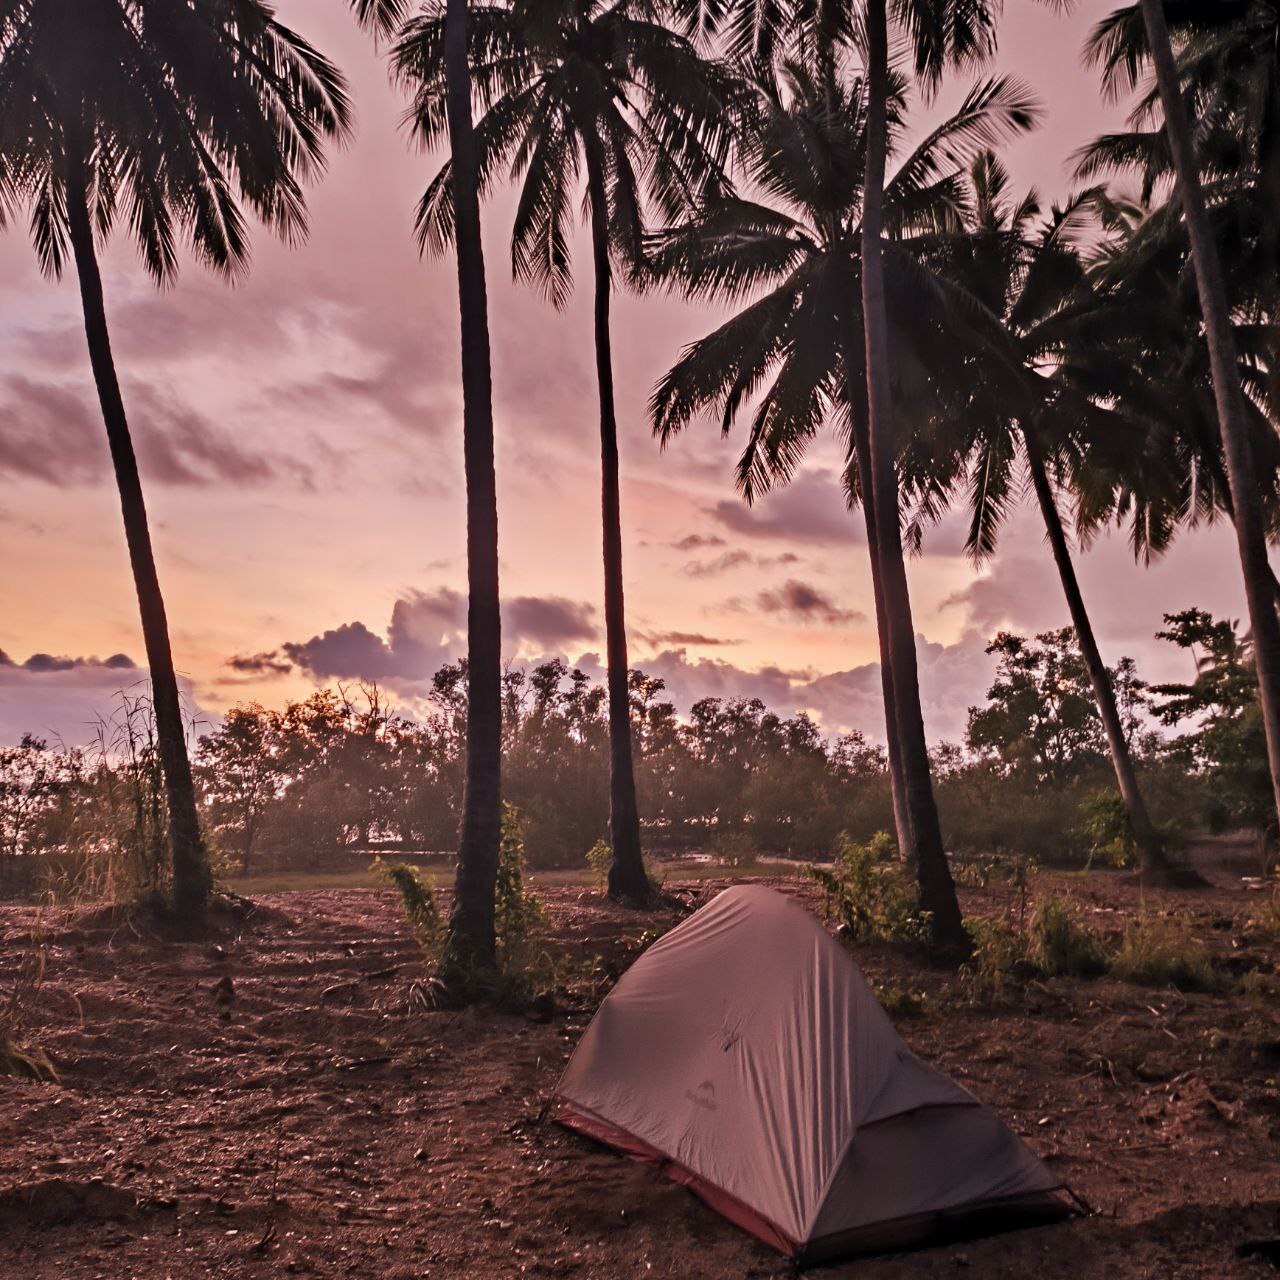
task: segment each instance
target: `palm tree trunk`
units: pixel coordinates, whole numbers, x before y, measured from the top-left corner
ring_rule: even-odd
[[[887,99],[890,92],[886,0],[869,0],[866,12],[867,46],[867,141],[862,240],[862,292],[867,364],[869,433],[876,526],[896,713],[896,726],[901,754],[904,791],[912,835],[921,906],[930,916],[933,942],[946,953],[963,957],[971,950],[943,845],[931,777],[920,699],[914,629],[901,539],[892,414],[888,328],[882,260],[883,193],[887,146]]]
[[[1062,523],[1039,447],[1029,431],[1023,436],[1033,486],[1067,601],[1070,616],[1088,673],[1108,743],[1118,788],[1125,806],[1136,847],[1142,879],[1155,883],[1168,882],[1171,871],[1139,787],[1128,743],[1121,722],[1109,673],[1101,656],[1079,585]]]
[[[897,714],[887,617],[884,600],[874,496],[874,489],[869,432],[866,381],[854,374],[854,356],[861,342],[861,336],[851,312],[846,320],[849,336],[846,396],[849,410],[854,456],[862,502],[872,579],[873,598],[880,655],[882,698],[885,712],[888,762],[895,829],[901,859],[913,864],[915,844],[909,825],[910,817],[905,795],[899,737],[896,731]]]
[[[467,32],[467,0],[448,0],[445,27],[446,108],[451,154],[462,355],[464,461],[467,503],[468,607],[468,699],[466,729],[466,769],[458,860],[443,970],[447,978],[462,979],[492,965],[495,956],[494,909],[501,820],[501,634],[498,549],[498,526],[490,354]]]
[[[212,883],[200,830],[192,772],[187,751],[179,695],[163,598],[160,588],[138,468],[111,349],[100,270],[97,260],[90,215],[85,161],[81,149],[69,140],[67,194],[69,235],[77,270],[87,342],[119,493],[127,544],[139,605],[145,650],[150,674],[157,743],[166,794],[169,845],[172,862],[172,898],[175,915],[186,924],[198,924],[203,917]]]
[[[1280,620],[1276,608],[1266,542],[1266,525],[1254,466],[1227,295],[1216,245],[1213,239],[1162,0],[1140,0],[1149,43],[1192,254],[1209,355],[1248,608],[1274,801],[1280,819]]]
[[[610,320],[611,283],[608,207],[604,175],[600,159],[589,145],[587,164],[595,281],[594,326],[600,412],[605,613],[610,747],[610,830],[612,853],[607,892],[612,899],[639,905],[649,901],[650,889],[642,854],[634,772],[624,594],[618,443],[612,367]]]

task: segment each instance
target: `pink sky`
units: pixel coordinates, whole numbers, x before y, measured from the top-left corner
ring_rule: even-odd
[[[123,240],[106,257],[106,287],[115,348],[141,459],[178,666],[209,715],[243,699],[277,703],[335,677],[376,677],[412,707],[432,666],[462,653],[463,518],[455,281],[451,261],[418,262],[410,235],[412,208],[437,162],[409,152],[397,124],[402,105],[341,0],[280,0],[279,13],[342,65],[354,85],[359,133],[311,195],[312,238],[294,251],[260,235],[252,276],[233,289],[190,266],[170,292],[154,292]],[[780,711],[810,709],[830,728],[859,727],[882,738],[869,579],[858,521],[842,510],[831,447],[818,448],[794,486],[747,511],[731,486],[736,444],[702,423],[662,455],[650,438],[643,405],[682,344],[711,328],[717,313],[658,296],[618,301],[615,336],[632,662],[667,678],[681,704],[703,693],[762,695]],[[72,284],[42,281],[20,226],[0,240],[0,532],[7,550],[1,562],[0,743],[28,729],[80,742],[114,691],[140,674],[101,660],[142,651],[120,522]],[[578,255],[578,295],[561,314],[509,281],[509,199],[501,195],[487,212],[486,231],[494,361],[506,629],[512,658],[562,653],[592,669],[601,644],[597,430],[586,254]],[[955,740],[990,679],[984,643],[1000,627],[1029,631],[1067,624],[1066,613],[1035,515],[1026,509],[1011,523],[998,556],[979,573],[962,559],[958,522],[937,529],[911,570],[929,733]],[[1243,599],[1229,530],[1190,534],[1154,569],[1135,568],[1120,533],[1082,556],[1082,582],[1109,659],[1129,652],[1153,678],[1181,671],[1179,656],[1152,637],[1163,612],[1198,605],[1238,617]],[[1047,125],[1008,152],[1016,179],[1053,197],[1067,191],[1070,154],[1122,117],[1075,58],[1087,30],[1111,5],[1089,0],[1067,16],[1018,0],[1007,8],[998,67],[1028,79],[1045,102]],[[935,112],[964,91],[959,81],[946,89]],[[34,653],[68,660],[27,663]]]

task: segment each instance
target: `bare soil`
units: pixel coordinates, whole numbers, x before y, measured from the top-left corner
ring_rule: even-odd
[[[45,921],[49,970],[28,1033],[56,1062],[59,1084],[0,1077],[0,1276],[37,1280],[304,1276],[408,1280],[423,1277],[786,1277],[790,1266],[667,1180],[537,1119],[591,1011],[591,990],[528,1016],[425,1011],[411,994],[419,963],[390,891],[348,889],[266,895],[246,920],[226,920],[198,943],[156,936],[104,915]],[[1273,996],[1187,995],[1108,982],[1034,982],[993,1007],[969,1004],[955,980],[889,948],[860,949],[857,959],[879,987],[926,993],[925,1013],[896,1018],[909,1045],[987,1100],[1098,1212],[1088,1220],[828,1267],[817,1274],[881,1280],[963,1274],[991,1277],[1258,1277],[1274,1273],[1265,1257],[1239,1257],[1239,1246],[1280,1237],[1280,1028]],[[617,972],[637,951],[642,932],[669,924],[673,913],[640,916],[610,908],[585,889],[548,889],[551,950]],[[1144,896],[1147,907],[1178,908],[1235,972],[1275,973],[1276,953],[1245,926],[1260,897],[1215,866],[1211,890]],[[1038,879],[1036,891],[1064,887],[1085,903],[1098,926],[1118,931],[1139,905],[1139,889],[1118,874]],[[0,985],[13,974],[30,932],[31,909],[0,908]],[[994,912],[1008,906],[1008,890],[967,890],[966,910]],[[684,886],[691,903],[722,886],[703,881]],[[777,887],[808,895],[803,881],[776,880]]]

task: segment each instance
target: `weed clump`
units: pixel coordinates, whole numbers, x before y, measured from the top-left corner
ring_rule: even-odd
[[[1108,957],[1103,942],[1081,921],[1078,907],[1070,901],[1049,896],[1037,906],[1031,922],[1030,959],[1047,976],[1063,976],[1089,979],[1099,977],[1108,970]]]
[[[1186,925],[1166,917],[1144,915],[1127,928],[1120,948],[1111,963],[1110,970],[1114,977],[1140,985],[1173,987],[1182,991],[1212,992],[1223,989],[1223,977],[1215,968],[1205,947],[1194,938]]]
[[[0,1004],[0,1074],[21,1076],[40,1081],[56,1082],[58,1078],[54,1065],[44,1050],[32,1043],[24,1033],[25,1024],[38,996],[45,975],[45,952],[39,927],[37,926],[22,957],[7,995]]]

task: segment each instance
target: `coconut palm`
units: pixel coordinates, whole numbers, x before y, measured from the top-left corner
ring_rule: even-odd
[[[321,168],[323,141],[344,135],[349,111],[342,77],[331,63],[279,21],[261,0],[195,0],[179,6],[160,0],[9,0],[0,19],[0,204],[29,206],[32,237],[43,272],[58,278],[70,260],[77,274],[89,353],[117,482],[153,692],[153,705],[167,800],[175,911],[187,921],[200,917],[209,891],[210,877],[199,825],[170,640],[135,452],[111,347],[98,252],[123,218],[148,272],[159,285],[173,280],[183,240],[199,261],[220,274],[235,275],[247,267],[249,247],[244,208],[292,241],[307,228],[301,181]]]
[[[595,285],[594,321],[602,466],[603,551],[611,761],[611,897],[641,903],[650,892],[642,857],[632,754],[617,432],[610,327],[614,259],[632,271],[641,263],[643,226],[648,206],[674,218],[708,179],[722,175],[735,82],[664,22],[664,7],[649,0],[517,0],[510,4],[473,6],[469,16],[475,91],[485,110],[476,125],[481,195],[501,169],[521,183],[512,239],[513,272],[561,307],[571,290],[571,238],[579,190],[585,188]],[[412,68],[419,96],[415,128],[425,146],[437,145],[443,125],[434,106],[442,90],[443,17],[438,9],[429,9],[404,30],[396,54],[399,65]],[[452,239],[451,168],[447,163],[429,187],[418,209],[417,229],[421,247],[436,251]]]
[[[762,193],[762,202],[720,192],[706,199],[690,219],[657,237],[650,256],[655,269],[691,295],[744,304],[732,318],[687,350],[654,391],[651,407],[655,430],[665,442],[702,411],[717,407],[726,432],[752,399],[757,401],[738,471],[738,485],[748,500],[792,476],[809,442],[824,424],[837,426],[850,457],[850,497],[861,502],[871,548],[884,539],[874,509],[868,417],[865,324],[859,301],[868,113],[863,82],[828,82],[795,63],[786,65],[782,88],[763,78],[740,145],[747,181]],[[886,305],[895,343],[896,396],[900,403],[930,401],[936,394],[931,371],[945,366],[945,351],[984,316],[944,280],[921,267],[916,247],[960,226],[963,192],[958,168],[976,151],[1032,122],[1033,105],[1018,83],[1000,78],[975,87],[959,110],[905,157],[885,186]],[[919,846],[916,863],[921,895],[940,944],[961,945],[963,933],[950,874],[941,849]],[[887,119],[889,142],[896,145],[904,130],[902,95],[893,94]],[[919,832],[912,809],[908,837]],[[875,588],[878,612],[885,613],[879,588]],[[891,540],[901,547],[896,523]]]
[[[1101,193],[1087,190],[1043,218],[1035,192],[1014,200],[1008,173],[993,152],[983,152],[971,165],[965,231],[941,237],[931,256],[935,264],[998,320],[1002,329],[994,349],[977,354],[978,375],[970,379],[963,404],[950,407],[948,418],[963,434],[967,466],[954,471],[967,485],[971,518],[967,546],[976,561],[993,552],[1000,528],[1019,492],[1017,468],[1024,467],[1039,508],[1108,743],[1117,783],[1128,817],[1145,880],[1169,882],[1173,875],[1142,796],[1115,694],[1086,609],[1055,492],[1055,474],[1088,474],[1080,456],[1097,439],[1100,449],[1132,461],[1146,434],[1143,425],[1124,416],[1124,406],[1137,400],[1133,390],[1107,374],[1119,373],[1104,337],[1108,325],[1128,323],[1115,314],[1130,298],[1126,292],[1108,312],[1108,300],[1089,275],[1079,244],[1081,236],[1097,234],[1093,206]],[[1162,465],[1133,483],[1135,491],[1151,488],[1151,477],[1167,473]],[[1101,370],[1094,356],[1105,353]]]
[[[492,966],[495,956],[495,896],[501,824],[502,675],[497,506],[488,308],[479,211],[480,153],[472,116],[473,89],[467,0],[450,0],[427,11],[439,21],[439,45],[429,66],[421,62],[422,45],[408,25],[409,0],[352,0],[358,21],[380,36],[394,36],[393,73],[414,95],[413,119],[437,121],[436,136],[447,135],[451,157],[448,182],[442,196],[449,207],[458,273],[462,366],[464,463],[467,502],[468,618],[466,774],[455,886],[442,974],[461,997],[469,980]]]
[[[1190,246],[1225,462],[1225,467],[1255,650],[1260,702],[1266,735],[1269,766],[1277,809],[1280,816],[1280,620],[1275,607],[1274,583],[1267,555],[1267,519],[1260,493],[1260,478],[1252,444],[1249,409],[1239,375],[1239,361],[1226,282],[1202,183],[1201,168],[1163,0],[1141,0],[1140,13],[1145,40],[1139,45],[1132,25],[1124,56],[1107,61],[1107,73],[1115,83],[1133,82],[1142,70],[1152,69],[1163,114],[1163,128],[1175,176],[1175,191]],[[1260,110],[1271,110],[1270,81],[1264,79]],[[1241,86],[1238,79],[1227,92],[1234,96]],[[1192,94],[1192,106],[1205,105]]]

